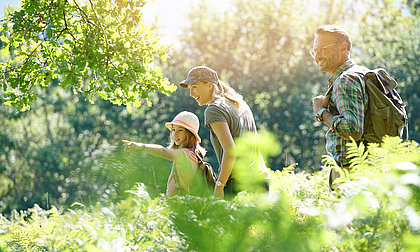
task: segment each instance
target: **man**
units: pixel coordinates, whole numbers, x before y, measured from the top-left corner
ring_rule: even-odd
[[[365,83],[361,74],[353,71],[363,67],[357,66],[350,57],[350,53],[352,45],[351,40],[347,32],[343,30],[340,26],[332,25],[325,25],[315,29],[315,36],[314,45],[310,52],[321,71],[331,75],[328,81],[328,91],[326,96],[321,95],[317,96],[313,99],[313,110],[316,115],[317,120],[326,124],[329,128],[326,134],[326,150],[334,159],[341,168],[349,169],[349,161],[346,157],[347,149],[347,144],[352,141],[349,139],[360,140],[363,134],[364,117],[367,107],[367,94],[365,94]],[[335,170],[331,170],[329,180],[331,190],[332,183],[339,175]]]

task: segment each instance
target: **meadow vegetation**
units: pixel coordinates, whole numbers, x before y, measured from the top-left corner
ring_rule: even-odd
[[[296,172],[293,165],[273,172],[269,193],[254,193],[243,192],[230,201],[190,196],[183,196],[169,199],[163,195],[151,197],[145,184],[139,183],[125,193],[127,198],[114,203],[86,205],[78,202],[65,209],[57,209],[54,205],[45,210],[36,205],[26,210],[13,212],[9,217],[1,216],[0,225],[0,245],[3,251],[166,251],[170,250],[183,251],[368,251],[417,251],[420,238],[420,148],[416,142],[403,142],[398,138],[386,138],[382,146],[372,145],[365,150],[363,145],[352,144],[352,173],[343,173],[337,191],[329,192],[326,173],[334,162],[328,161],[323,169],[316,173]],[[277,144],[265,136],[263,144]]]

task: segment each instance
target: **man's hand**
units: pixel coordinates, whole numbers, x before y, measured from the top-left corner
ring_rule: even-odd
[[[322,95],[320,95],[313,98],[313,110],[316,115],[318,113],[320,109],[325,108],[327,108],[329,100],[331,96],[332,95],[329,95],[326,97]]]

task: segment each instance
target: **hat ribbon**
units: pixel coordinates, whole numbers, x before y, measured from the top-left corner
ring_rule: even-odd
[[[178,122],[185,125],[193,130],[194,130],[195,133],[195,131],[194,127],[193,127],[185,122],[180,120],[175,120],[171,122]]]

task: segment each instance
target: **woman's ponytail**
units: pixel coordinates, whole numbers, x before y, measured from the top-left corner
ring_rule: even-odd
[[[230,100],[231,101],[239,108],[243,101],[243,97],[231,87],[226,83],[220,80],[219,80],[217,86],[215,83],[214,88],[215,86],[213,93],[214,98],[225,97],[225,98]]]

